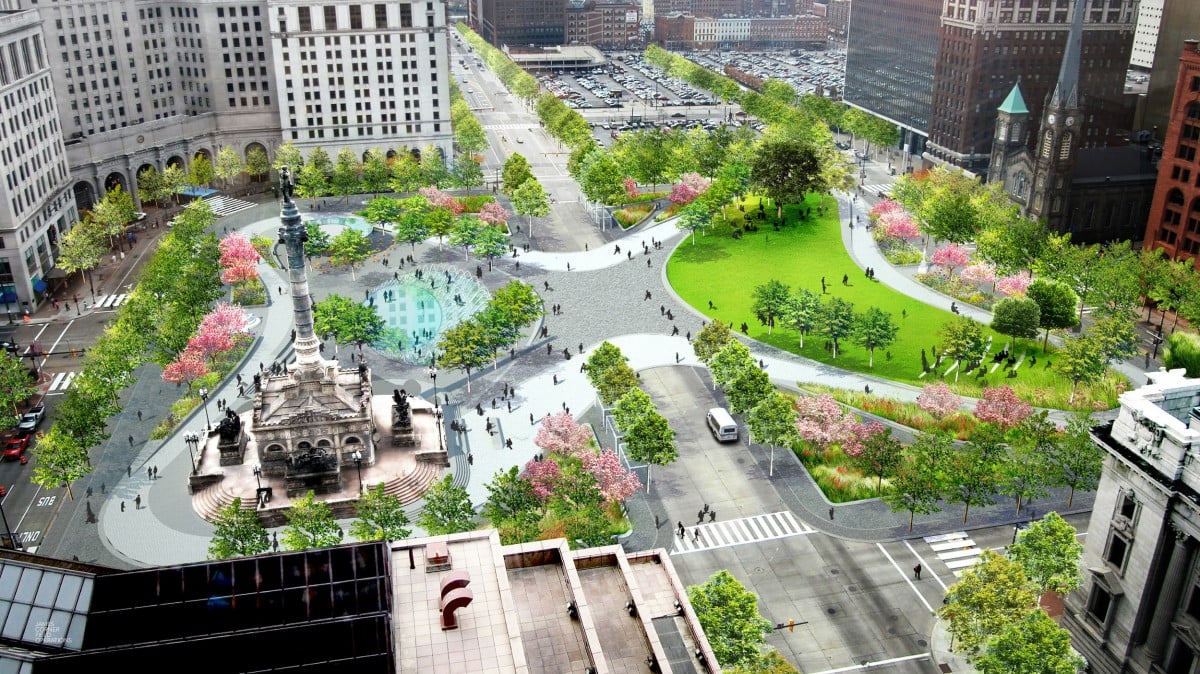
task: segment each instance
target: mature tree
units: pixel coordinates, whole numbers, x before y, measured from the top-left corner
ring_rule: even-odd
[[[320,148],[315,148],[310,156],[309,162],[303,165],[296,177],[296,194],[300,197],[315,200],[331,193],[330,183],[326,164],[330,161]],[[315,161],[319,154],[324,158],[324,162]]]
[[[228,187],[229,181],[241,175],[245,170],[245,166],[242,160],[240,153],[231,146],[224,146],[218,152],[215,163],[213,167],[216,178],[220,180]]]
[[[974,413],[979,420],[987,423],[994,424],[1006,431],[1016,427],[1029,417],[1033,410],[1031,405],[1018,397],[1015,391],[1009,386],[984,387],[981,397],[975,406]]]
[[[852,303],[838,297],[833,297],[826,303],[822,307],[819,323],[821,334],[832,342],[832,357],[836,358],[838,354],[840,341],[850,337],[854,334],[857,316]]]
[[[806,288],[797,288],[796,292],[788,299],[783,312],[783,321],[786,326],[796,330],[799,334],[800,340],[799,347],[804,348],[804,337],[808,332],[818,328],[821,324],[822,314],[822,308],[820,296]]]
[[[655,412],[656,408],[650,396],[639,388],[635,387],[626,392],[618,401],[612,411],[613,421],[617,428],[623,433],[628,433],[631,428],[648,415]]]
[[[361,167],[361,190],[374,194],[387,190],[391,176],[391,169],[383,152],[377,148],[371,148],[367,153]]]
[[[351,148],[343,147],[337,155],[331,178],[332,193],[336,196],[346,197],[359,191],[361,186],[360,171],[361,167],[358,155]]]
[[[1001,300],[994,305],[991,326],[995,331],[1014,338],[1029,339],[1036,337],[1041,326],[1040,319],[1040,309],[1037,302],[1026,297],[1008,297]]]
[[[952,439],[947,435],[936,433],[919,433],[910,447],[907,459],[902,462],[893,479],[893,491],[881,497],[894,511],[903,510],[910,513],[909,530],[912,530],[915,514],[928,514],[940,511],[939,503],[946,491],[939,472],[948,460],[953,450]]]
[[[334,293],[313,305],[313,330],[319,336],[333,335],[337,343],[361,345],[373,343],[383,336],[387,324],[377,313],[374,307],[359,303],[347,297]]]
[[[1045,225],[1039,220],[1018,216],[1007,218],[1004,222],[989,226],[980,232],[976,240],[976,254],[992,263],[1000,274],[1009,275],[1032,268],[1040,254],[1047,237]]]
[[[78,271],[86,273],[93,298],[95,294],[91,272],[99,263],[107,251],[108,247],[97,227],[87,220],[77,224],[61,237],[57,266],[69,275]]]
[[[873,368],[873,357],[876,349],[887,349],[896,341],[899,328],[893,321],[891,314],[876,307],[871,307],[857,318],[852,336],[853,340],[858,344],[868,350],[869,356],[869,367]]]
[[[165,192],[165,186],[162,174],[152,164],[137,174],[137,186],[140,197],[143,202],[151,201],[159,202],[173,196]]]
[[[539,524],[542,516],[540,512],[541,502],[535,494],[530,482],[522,478],[518,466],[513,466],[506,470],[497,471],[486,485],[488,497],[482,508],[482,514],[499,532],[502,544],[506,545],[534,540],[540,531]]]
[[[824,188],[820,179],[822,167],[818,153],[813,146],[801,140],[785,138],[765,139],[759,146],[751,165],[751,181],[777,203],[777,217],[782,217],[782,206],[786,204],[802,202],[808,192],[818,191]]]
[[[1122,316],[1102,315],[1097,318],[1089,329],[1088,337],[1096,342],[1103,358],[1107,362],[1125,360],[1131,358],[1137,354],[1140,338],[1130,315]]]
[[[948,463],[944,465],[948,489],[945,497],[946,503],[958,503],[964,506],[962,522],[966,523],[970,507],[993,505],[999,488],[998,481],[999,468],[1006,451],[1002,433],[996,427],[985,424],[977,427],[966,445],[953,452]]]
[[[692,343],[694,352],[698,359],[707,365],[712,357],[733,338],[730,327],[718,320],[714,320],[707,323],[697,334]]]
[[[644,462],[655,465],[666,465],[673,462],[678,455],[675,439],[675,431],[671,429],[667,420],[655,410],[643,416],[626,430],[624,437],[628,454],[631,460]]]
[[[548,195],[539,181],[532,177],[523,182],[511,195],[514,211],[518,214],[527,216],[528,236],[533,237],[532,217],[544,217],[550,213],[550,205]]]
[[[243,508],[241,498],[235,498],[232,503],[222,508],[217,514],[213,522],[214,532],[208,551],[211,559],[222,560],[264,554],[269,548],[267,533],[255,510]]]
[[[474,156],[467,154],[460,154],[455,159],[451,172],[451,176],[454,186],[465,189],[468,196],[471,194],[471,188],[484,184],[483,170]]]
[[[882,480],[891,478],[898,474],[904,463],[904,448],[901,442],[892,436],[891,428],[881,426],[874,432],[868,433],[861,443],[863,448],[851,458],[861,470],[876,477],[877,481],[876,495],[882,495]]]
[[[504,256],[509,249],[509,239],[498,227],[486,224],[478,231],[472,251],[476,258],[486,259],[488,263],[488,271],[492,271],[493,260]]]
[[[972,366],[983,358],[986,352],[987,344],[984,338],[981,324],[968,316],[959,316],[944,324],[941,331],[941,335],[944,339],[943,352],[958,365],[955,374],[956,380],[964,362]]]
[[[739,414],[747,413],[762,401],[774,393],[775,389],[767,373],[758,367],[747,367],[740,372],[729,384],[726,390],[727,399],[731,410]]]
[[[582,453],[582,469],[593,476],[599,491],[603,498],[605,505],[621,504],[642,486],[637,476],[623,466],[617,453],[610,449],[604,449],[597,452],[590,450]]]
[[[391,161],[391,177],[389,186],[392,191],[401,193],[410,192],[424,185],[418,160],[410,152],[404,151]]]
[[[430,229],[427,219],[430,212],[430,205],[427,198],[419,194],[397,201],[400,211],[395,220],[395,240],[409,243],[413,252],[415,252],[415,245],[424,241],[430,236]]]
[[[579,458],[584,454],[593,451],[592,443],[593,435],[589,427],[577,422],[569,412],[563,411],[556,414],[548,415],[542,419],[534,439],[535,446],[548,452],[566,457]]]
[[[488,144],[485,131],[474,115],[468,114],[454,124],[455,140],[459,148],[463,153],[472,154],[480,152],[487,148]]]
[[[613,543],[613,539],[608,529],[608,521],[602,508],[604,500],[594,477],[589,473],[576,466],[571,466],[562,472],[559,482],[555,486],[548,503],[548,509],[557,516],[564,527],[566,536],[572,547],[591,547]]]
[[[475,511],[470,499],[464,487],[453,484],[453,475],[447,475],[444,479],[435,483],[426,493],[424,499],[424,506],[416,521],[428,534],[433,536],[470,531],[476,528]]]
[[[622,181],[624,177],[619,164],[611,152],[601,146],[595,146],[593,150],[587,153],[580,162],[579,172],[576,177],[585,196],[589,201],[597,203],[607,203],[618,194],[623,194]]]
[[[1084,547],[1078,543],[1076,530],[1053,510],[1039,520],[1031,524],[1017,535],[1015,543],[1008,548],[1007,554],[1011,559],[1020,564],[1027,578],[1039,594],[1049,591],[1065,594],[1078,588],[1082,581],[1079,561]]]
[[[403,208],[400,201],[390,196],[377,196],[368,201],[363,213],[365,219],[375,227],[386,228],[399,221],[402,216]]]
[[[437,347],[439,354],[438,360],[444,367],[463,370],[466,376],[467,392],[471,392],[471,372],[484,366],[494,356],[490,337],[478,320],[466,320],[445,331]]]
[[[494,370],[498,369],[500,352],[510,348],[520,339],[520,326],[513,323],[510,315],[499,306],[489,303],[483,310],[475,315],[474,320],[481,326],[486,346],[491,356]]]
[[[331,238],[325,229],[320,225],[311,221],[305,223],[305,227],[307,238],[304,242],[304,254],[309,257],[324,254],[330,246]]]
[[[860,425],[855,415],[840,404],[830,394],[802,395],[795,399],[797,431],[801,439],[811,444],[821,451],[835,445],[840,445],[847,454],[853,454],[852,449],[857,442]]]
[[[29,370],[22,364],[19,356],[7,350],[2,350],[0,354],[0,409],[8,409],[12,410],[12,416],[0,412],[0,428],[7,428],[16,424],[19,416],[18,406],[25,402],[39,390],[36,381],[31,375]]]
[[[760,656],[760,648],[765,642],[765,635],[771,631],[771,623],[760,615],[757,605],[757,595],[749,591],[727,571],[723,569],[714,574],[706,583],[687,587],[688,598],[721,667],[733,667],[754,662]]]
[[[759,403],[751,409],[746,419],[747,426],[753,442],[770,447],[771,455],[769,474],[773,476],[773,465],[774,451],[776,447],[789,448],[800,439],[796,424],[796,410],[791,399],[779,392],[773,390],[762,397]]]
[[[199,154],[193,158],[188,173],[188,179],[191,184],[198,186],[207,186],[212,182],[215,176],[215,172],[212,164],[206,155]]]
[[[1058,355],[1054,367],[1072,382],[1072,391],[1069,401],[1072,405],[1079,386],[1094,383],[1102,378],[1107,368],[1107,360],[1104,342],[1091,335],[1067,339]]]
[[[761,323],[768,327],[768,334],[772,334],[776,319],[783,316],[791,295],[789,287],[780,281],[774,279],[756,287],[752,290],[753,305],[752,310]]]
[[[350,524],[350,532],[358,541],[393,541],[405,539],[412,533],[408,516],[397,496],[385,493],[386,484],[380,483],[374,487],[366,490],[357,501],[357,518]]]
[[[986,549],[976,564],[964,572],[958,581],[948,589],[942,608],[937,609],[939,617],[948,622],[948,628],[958,646],[957,651],[974,655],[988,640],[1006,627],[1019,621],[1036,607],[1036,596],[1019,563]]]
[[[450,233],[449,242],[450,246],[461,246],[464,251],[464,263],[468,260],[472,248],[476,245],[481,231],[489,227],[473,216],[460,216],[455,219],[453,228]]]
[[[98,442],[103,439],[95,436],[75,436],[66,430],[73,425],[60,420],[38,440],[31,451],[35,458],[32,482],[43,489],[50,490],[66,487],[69,498],[73,500],[73,493],[71,483],[92,471],[87,449],[93,441]],[[103,433],[104,417],[100,417],[100,428],[91,430],[92,434]]]
[[[506,159],[502,171],[502,192],[511,198],[522,184],[533,177],[530,165],[523,155],[514,153]]]
[[[293,500],[293,504],[285,513],[288,523],[283,533],[282,539],[285,548],[294,551],[331,547],[337,545],[342,541],[344,534],[334,518],[331,507],[328,502],[315,500],[314,492],[310,490],[301,498]]]
[[[712,213],[706,205],[698,201],[693,201],[681,209],[676,224],[678,228],[690,232],[692,245],[695,245],[695,235],[697,231],[707,229],[712,223]]]
[[[330,261],[333,265],[349,267],[352,275],[352,280],[356,280],[355,268],[370,256],[371,246],[369,239],[358,230],[351,228],[345,228],[330,240],[329,253]]]
[[[297,176],[305,163],[301,152],[291,141],[287,141],[277,148],[275,152],[275,159],[271,167],[278,171],[284,167],[288,167],[293,176]]]
[[[1091,438],[1090,431],[1093,422],[1088,412],[1075,412],[1068,421],[1065,431],[1056,443],[1051,444],[1048,459],[1052,468],[1048,476],[1051,486],[1069,488],[1067,508],[1071,507],[1075,490],[1092,491],[1098,486],[1103,464],[1104,453]]]
[[[1031,283],[1026,290],[1026,296],[1038,304],[1039,310],[1039,327],[1045,330],[1045,335],[1043,347],[1044,353],[1048,348],[1048,338],[1050,330],[1069,328],[1079,324],[1074,309],[1079,300],[1075,292],[1065,282],[1038,278]]]
[[[179,194],[185,187],[188,180],[187,174],[179,164],[170,164],[161,172],[162,184],[162,190],[165,198],[173,199],[177,205],[179,198]]]
[[[254,180],[258,180],[264,176],[269,172],[271,165],[266,151],[261,147],[256,145],[248,150],[246,154],[244,169],[247,174]]]
[[[522,328],[532,323],[544,314],[543,301],[530,285],[518,280],[513,280],[495,290],[489,304],[498,308],[508,315],[510,322],[514,325]],[[606,342],[610,348],[617,348]],[[617,355],[621,355],[618,348]]]
[[[606,340],[594,349],[586,364],[586,370],[590,381],[595,386],[599,378],[610,368],[619,364],[623,364],[628,360],[617,346]]]
[[[728,674],[800,674],[799,670],[789,662],[776,650],[771,649],[761,653],[753,660],[722,670]]]
[[[989,639],[983,653],[971,662],[983,674],[1075,674],[1086,669],[1088,663],[1072,649],[1069,631],[1057,625],[1044,611],[1030,611],[1018,620],[1003,627],[1000,632]]]
[[[731,340],[711,358],[708,364],[712,379],[720,388],[727,388],[746,368],[757,368],[757,364],[752,357],[748,348],[738,340]]]

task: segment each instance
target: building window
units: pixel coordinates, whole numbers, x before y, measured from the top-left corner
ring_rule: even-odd
[[[302,5],[298,10],[299,25],[301,31],[312,31],[310,8]]]
[[[1112,532],[1105,553],[1105,560],[1114,567],[1119,570],[1123,570],[1129,548],[1129,541],[1121,534],[1117,532]]]
[[[1102,625],[1106,624],[1111,607],[1113,598],[1110,592],[1098,585],[1093,585],[1091,593],[1087,605],[1087,613],[1090,618]]]
[[[1132,491],[1126,491],[1122,493],[1118,506],[1118,515],[1128,520],[1131,524],[1135,522],[1139,507],[1136,497]],[[1179,193],[1179,204],[1182,205],[1182,193]],[[1178,190],[1172,190],[1172,192],[1178,192]]]

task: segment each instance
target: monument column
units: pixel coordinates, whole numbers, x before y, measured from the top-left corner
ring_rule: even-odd
[[[304,252],[304,243],[307,239],[307,233],[292,197],[294,186],[289,169],[285,166],[280,169],[281,192],[283,197],[281,212],[280,240],[285,244],[288,261],[288,269],[293,306],[295,333],[294,347],[297,355],[296,367],[301,370],[320,370],[321,357],[319,353],[320,343],[313,330],[312,304],[306,276]]]
[[[1170,524],[1175,541],[1166,573],[1162,584],[1144,648],[1147,658],[1153,663],[1161,665],[1163,657],[1163,652],[1180,599],[1185,593],[1185,583],[1188,572],[1191,553],[1190,546],[1191,538],[1175,524]]]

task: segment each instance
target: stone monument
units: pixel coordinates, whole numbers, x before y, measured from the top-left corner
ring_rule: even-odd
[[[241,420],[237,413],[227,407],[224,418],[217,424],[218,437],[219,465],[224,466],[240,465],[243,461],[247,442],[247,435],[243,429]]]
[[[418,442],[413,426],[411,408],[406,390],[393,390],[393,404],[391,409],[392,429],[392,446],[415,446]]]

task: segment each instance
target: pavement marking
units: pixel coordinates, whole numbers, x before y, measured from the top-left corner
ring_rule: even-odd
[[[922,566],[924,570],[928,570],[928,575],[934,579],[942,589],[943,593],[948,589],[945,583],[941,579],[939,575],[931,570],[929,570],[929,566],[925,559],[921,556],[908,540],[904,540],[904,544]]]
[[[127,300],[127,294],[123,293],[119,294],[101,295],[96,298],[94,308],[99,309],[114,309],[122,305]]]
[[[76,376],[79,372],[73,371],[56,373],[53,378],[48,389],[47,395],[61,395],[68,389]]]
[[[685,527],[685,536],[681,538],[676,535],[672,555],[683,554],[718,548],[729,547],[813,533],[816,531],[796,518],[790,511],[779,512]],[[694,535],[699,529],[699,540]]]
[[[254,207],[254,203],[223,195],[217,195],[203,199],[213,210],[214,214],[218,217],[222,217]]]
[[[846,667],[818,672],[811,674],[836,674],[853,671],[866,670],[886,665],[915,660],[928,659],[932,656],[927,653],[916,654],[860,664]]]
[[[893,557],[889,554],[882,543],[876,543],[877,547],[881,552],[893,566],[909,586],[926,609],[932,613],[934,610],[913,582],[913,580],[907,572],[903,570]],[[844,670],[834,670],[837,671],[846,671]]]
[[[936,554],[937,558],[954,573],[955,577],[960,577],[964,570],[974,565],[983,552],[965,532],[955,532],[946,534],[926,537],[923,539]]]

